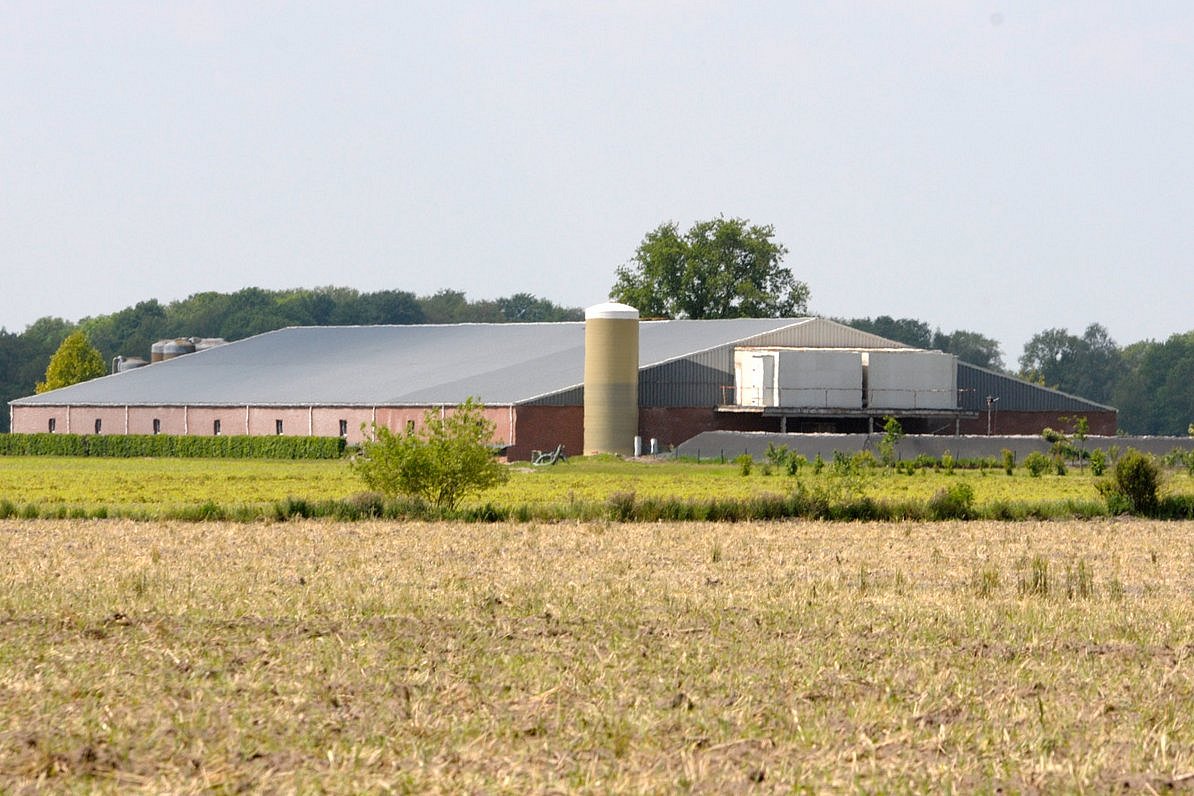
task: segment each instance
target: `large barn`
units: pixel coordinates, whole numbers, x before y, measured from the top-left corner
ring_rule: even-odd
[[[586,352],[603,347],[630,362],[631,393],[627,431],[636,429],[646,450],[652,441],[663,451],[707,430],[867,432],[894,415],[909,433],[1032,434],[1047,426],[1067,427],[1066,417],[1086,416],[1092,434],[1115,434],[1116,409],[960,362],[948,354],[919,350],[821,318],[638,321],[633,309],[601,304],[590,310],[588,322],[286,328],[10,402],[12,431],[89,434],[292,435],[340,436],[358,442],[374,422],[399,432],[421,422],[428,408],[444,411],[472,396],[483,403],[511,460],[563,444],[570,453],[596,446],[586,443],[586,380],[592,404],[600,388],[592,359],[586,373]],[[586,344],[586,333],[609,307],[634,336]],[[616,452],[632,451],[633,439],[619,440]]]

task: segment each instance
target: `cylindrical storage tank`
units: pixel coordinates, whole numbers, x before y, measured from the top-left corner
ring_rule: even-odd
[[[162,359],[167,360],[191,353],[195,352],[195,344],[189,340],[181,337],[180,339],[168,341],[164,344],[162,352]]]
[[[611,453],[629,456],[634,454],[634,442],[638,427],[639,312],[631,306],[610,302],[587,308],[585,315],[584,417],[584,454]]]
[[[117,372],[126,372],[149,364],[143,358],[137,357],[117,357]]]
[[[162,362],[164,349],[167,344],[173,342],[170,340],[159,340],[151,345],[150,359],[151,363]]]
[[[195,346],[195,351],[200,351],[205,350],[223,345],[227,342],[224,338],[191,338]]]

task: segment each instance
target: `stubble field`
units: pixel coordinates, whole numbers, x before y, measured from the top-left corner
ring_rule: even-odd
[[[1116,519],[1082,522],[625,524],[271,523],[255,524],[5,520],[0,534],[0,790],[147,791],[651,792],[930,791],[1110,791],[1194,787],[1194,523]]]

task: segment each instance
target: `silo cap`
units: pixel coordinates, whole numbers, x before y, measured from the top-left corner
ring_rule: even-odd
[[[640,311],[628,305],[615,302],[606,302],[586,308],[585,319],[627,319],[638,320]]]

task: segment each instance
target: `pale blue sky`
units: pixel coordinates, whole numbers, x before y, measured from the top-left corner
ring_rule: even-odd
[[[199,291],[344,285],[360,289],[463,290],[474,300],[525,291],[576,307],[600,302],[645,232],[668,219],[683,225],[722,214],[774,225],[794,273],[812,287],[811,310],[832,316],[912,316],[944,329],[969,328],[998,338],[1012,366],[1026,338],[1045,328],[1103,322],[1120,344],[1190,330],[1194,202],[1194,3],[1184,2],[657,2],[0,2],[0,325],[16,331],[45,314],[76,320],[154,297],[167,302]]]

